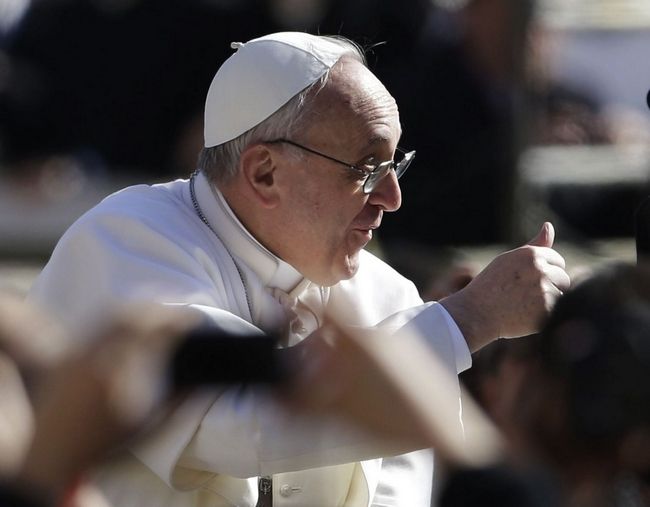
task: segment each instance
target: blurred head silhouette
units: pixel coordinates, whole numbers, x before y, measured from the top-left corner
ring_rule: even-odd
[[[559,300],[543,329],[525,376],[520,384],[513,416],[524,440],[571,484],[585,486],[593,493],[610,485],[623,474],[647,479],[650,468],[650,267],[616,264],[607,267],[576,286]]]

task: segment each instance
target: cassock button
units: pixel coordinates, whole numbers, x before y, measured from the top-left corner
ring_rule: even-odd
[[[280,495],[284,497],[288,497],[292,495],[293,491],[291,486],[287,484],[285,484],[280,487]]]

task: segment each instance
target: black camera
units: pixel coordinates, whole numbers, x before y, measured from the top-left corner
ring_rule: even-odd
[[[277,383],[285,377],[286,372],[280,360],[275,336],[258,334],[252,335],[231,334],[218,328],[203,327],[191,331],[178,345],[172,354],[169,369],[173,385],[180,389],[194,386],[229,383]]]

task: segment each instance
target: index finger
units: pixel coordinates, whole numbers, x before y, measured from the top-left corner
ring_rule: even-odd
[[[537,255],[543,258],[548,264],[559,267],[565,270],[566,264],[564,257],[555,250],[551,248],[547,247],[531,247],[535,249]]]

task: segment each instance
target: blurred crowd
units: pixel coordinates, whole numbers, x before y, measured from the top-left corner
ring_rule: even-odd
[[[431,249],[450,244],[477,244],[514,240],[512,195],[516,182],[517,156],[526,143],[575,144],[610,142],[616,135],[597,98],[589,91],[556,82],[548,63],[552,39],[534,18],[534,1],[514,2],[503,0],[473,0],[468,2],[312,0],[304,3],[287,0],[189,0],[181,8],[172,0],[108,0],[4,1],[0,14],[5,20],[0,32],[0,162],[5,178],[31,180],[44,170],[66,182],[66,171],[79,170],[91,178],[123,175],[158,180],[189,175],[195,167],[202,122],[202,99],[216,68],[231,52],[230,43],[276,31],[297,30],[346,36],[367,48],[370,66],[399,103],[404,126],[402,145],[418,152],[417,167],[403,185],[405,200],[400,214],[390,217],[382,231],[387,257],[416,242]]]
[[[411,265],[436,254],[442,264],[455,253],[446,246],[504,242],[514,244],[531,235],[516,198],[519,191],[518,157],[528,145],[609,145],[613,143],[646,143],[649,121],[631,108],[609,104],[593,83],[566,81],[556,72],[563,38],[537,19],[535,1],[475,0],[458,2],[357,0],[353,2],[338,0],[188,0],[180,10],[173,0],[2,0],[0,8],[0,164],[4,184],[40,190],[43,206],[55,188],[67,196],[85,188],[81,183],[114,179],[161,181],[193,172],[201,139],[203,97],[215,70],[231,53],[230,43],[276,31],[295,30],[347,36],[366,48],[371,68],[399,103],[403,127],[402,146],[418,150],[415,166],[403,183],[404,202],[400,212],[386,220],[379,236],[381,253],[409,277],[415,275]],[[564,187],[545,196],[565,237],[630,235],[630,219],[635,204],[648,188],[628,188],[624,181],[613,189]],[[582,207],[577,208],[570,197],[579,191]]]

